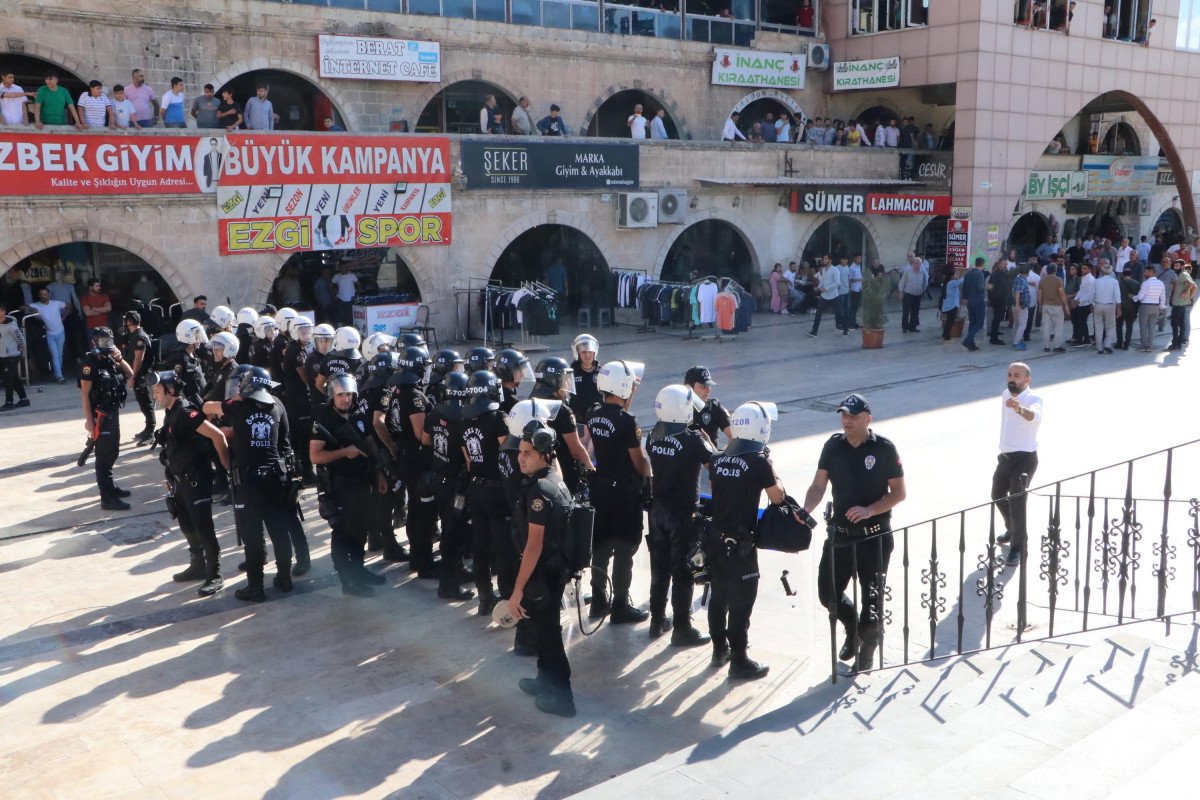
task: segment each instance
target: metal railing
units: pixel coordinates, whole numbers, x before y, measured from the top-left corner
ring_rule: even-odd
[[[1200,439],[1032,488],[1009,499],[1026,503],[1029,537],[1017,565],[1008,565],[1005,557],[1003,500],[986,503],[846,544],[825,545],[831,575],[849,565],[854,636],[876,637],[877,647],[869,669],[910,664],[1147,620],[1163,620],[1169,630],[1173,615],[1200,613],[1200,502],[1194,487],[1200,472]],[[828,599],[832,682],[849,672],[839,666],[839,623],[836,603]],[[1175,485],[1180,476],[1189,483],[1185,500],[1177,496]],[[1182,580],[1176,581],[1179,552],[1183,552]],[[1044,533],[1037,535],[1034,520],[1044,520]],[[1015,587],[1015,605],[1004,603]],[[871,571],[884,563],[882,570],[860,574],[860,565]],[[861,614],[863,606],[874,607],[877,613]]]

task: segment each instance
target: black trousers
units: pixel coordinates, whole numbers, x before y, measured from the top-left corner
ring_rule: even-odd
[[[992,306],[993,317],[988,331],[989,341],[996,341],[1000,339],[1000,328],[1006,319],[1008,310],[1008,305],[1003,306]]]
[[[410,565],[412,569],[420,571],[430,570],[434,567],[433,550],[433,540],[437,531],[438,519],[437,508],[432,494],[422,494],[417,482],[419,476],[414,474],[404,476],[407,507],[406,533],[410,546]]]
[[[649,607],[653,619],[664,618],[669,590],[672,610],[677,626],[691,618],[694,583],[687,559],[691,549],[698,540],[698,533],[691,519],[692,510],[675,510],[667,508],[656,501],[649,514],[649,529],[647,540],[650,559],[651,575]]]
[[[1191,310],[1190,306],[1170,306],[1170,322],[1172,338],[1171,345],[1177,348],[1182,347],[1186,332],[1185,324],[1186,324],[1187,315]]]
[[[1072,338],[1075,342],[1080,343],[1086,342],[1090,340],[1087,321],[1092,311],[1092,307],[1090,306],[1077,306],[1071,310]]]
[[[242,470],[241,483],[237,489],[235,499],[235,519],[241,529],[240,534],[245,550],[248,577],[252,586],[262,586],[263,567],[266,557],[265,548],[264,525],[270,538],[274,552],[277,571],[281,575],[290,573],[292,554],[292,541],[289,530],[289,518],[295,511],[289,508],[284,487],[279,476],[273,473],[261,476]]]
[[[757,595],[759,576],[757,549],[750,545],[737,547],[731,555],[722,550],[715,555],[708,557],[708,567],[711,589],[708,610],[708,622],[714,648],[719,648],[727,644],[734,652],[744,652],[748,647],[748,633],[750,618]]]
[[[558,576],[546,576],[545,583],[547,590],[545,601],[526,609],[536,632],[536,641],[538,678],[560,692],[571,695],[571,669],[563,644],[560,612],[565,585]]]
[[[95,476],[102,500],[116,497],[116,488],[113,476],[113,468],[119,452],[120,436],[119,409],[113,408],[101,411],[99,427],[94,450],[94,462]],[[97,418],[97,414],[93,414],[93,423]]]
[[[306,476],[312,475],[314,470],[309,457],[309,444],[312,434],[312,425],[313,421],[307,396],[295,397],[288,396],[285,400],[285,409],[287,413],[289,424],[289,438],[291,446],[296,455],[302,474]]]
[[[919,316],[920,304],[922,299],[921,295],[914,295],[904,292],[902,298],[902,330],[906,332],[911,331],[916,331],[919,326]]]
[[[468,490],[466,500],[471,520],[473,561],[473,579],[481,598],[492,592],[491,574],[496,574],[500,597],[506,598],[511,595],[516,580],[518,555],[512,537],[511,516],[502,485],[497,481],[474,481]]]
[[[146,430],[153,431],[156,426],[156,419],[154,411],[153,402],[149,388],[147,387],[145,378],[140,378],[135,382],[134,391],[134,395],[138,405],[139,409],[144,417]]]
[[[220,577],[220,548],[217,538],[212,513],[212,470],[206,465],[177,477],[169,475],[177,510],[180,529],[188,544],[188,548],[192,559],[202,559],[206,568],[206,578]]]
[[[1137,320],[1137,308],[1135,305],[1132,312],[1126,313],[1124,307],[1122,307],[1122,316],[1117,320],[1116,331],[1117,346],[1122,347],[1126,347],[1131,343],[1133,330]]]
[[[460,510],[454,506],[457,493],[457,482],[438,475],[434,482],[434,496],[441,533],[439,548],[442,558],[442,586],[449,588],[457,588],[457,582],[464,564],[463,558],[467,545],[467,538],[471,531],[468,512],[465,506]]]
[[[591,499],[596,513],[593,534],[592,585],[593,598],[605,596],[607,585],[603,574],[610,575],[613,587],[613,603],[619,603],[628,598],[632,579],[633,559],[642,539],[644,526],[642,509],[635,496],[611,480],[596,476],[591,480]]]
[[[830,538],[826,539],[818,569],[818,596],[821,603],[827,610],[832,608],[848,634],[854,632],[865,639],[877,631],[882,612],[882,595],[890,557],[894,544],[894,536],[888,532],[860,542],[834,545]],[[861,597],[861,613],[856,612],[855,602],[844,593],[853,576],[857,576]]]
[[[0,377],[4,385],[6,403],[12,403],[15,395],[22,400],[28,398],[22,381],[19,376],[19,365],[21,360],[20,356],[0,358]]]
[[[819,327],[824,314],[832,312],[835,316],[835,326],[838,328],[842,327],[841,315],[838,309],[839,299],[828,300],[821,297],[818,302],[816,315],[815,315],[811,332],[816,335],[819,331]]]
[[[992,482],[991,497],[1003,519],[1006,531],[1011,537],[1011,545],[1014,550],[1025,550],[1027,536],[1026,523],[1027,496],[1025,492],[1029,481],[1036,471],[1038,463],[1037,452],[1022,452],[1000,453]]]
[[[942,338],[948,342],[952,337],[951,331],[957,319],[959,309],[955,308],[948,311],[942,311],[943,320],[942,331]]]
[[[382,547],[399,546],[395,531],[395,515],[396,507],[406,508],[405,490],[402,483],[398,489],[390,481],[386,492],[373,492],[369,500],[371,511],[368,523],[368,540],[370,549],[378,549]]]
[[[330,548],[333,565],[343,584],[356,582],[365,560],[365,549],[370,517],[374,507],[375,491],[365,480],[333,479],[332,484],[334,499],[340,512],[331,528]]]

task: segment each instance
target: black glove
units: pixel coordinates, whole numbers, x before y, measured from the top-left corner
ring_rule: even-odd
[[[652,486],[651,479],[648,477],[643,480],[641,488],[640,488],[638,501],[641,508],[647,512],[651,509],[653,501]]]

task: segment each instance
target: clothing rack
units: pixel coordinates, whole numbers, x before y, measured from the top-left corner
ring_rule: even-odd
[[[497,281],[495,286],[490,284],[482,288],[480,292],[484,295],[483,310],[483,346],[488,347],[488,337],[491,332],[491,317],[490,313],[491,305],[489,301],[489,295],[505,292],[516,292],[520,288],[503,286]],[[502,349],[512,343],[504,340],[504,329],[502,324],[496,332],[491,346],[495,349]]]
[[[547,352],[550,348],[542,342],[544,337],[538,335],[531,335],[527,333],[526,327],[522,325],[521,349],[524,353],[539,352]],[[551,287],[539,281],[522,281],[521,288],[535,292],[549,292],[557,298],[559,293]]]
[[[688,333],[683,340],[709,341],[713,340],[722,341],[722,333],[718,325],[714,321],[713,326],[714,333],[707,333],[698,335],[694,333],[699,326],[689,321]],[[696,279],[685,285],[693,287],[706,282],[716,284],[719,293],[722,287],[719,280],[714,276],[704,276],[706,277]]]
[[[499,286],[500,280],[469,275],[467,287],[455,286],[451,287],[455,294],[456,310],[456,327],[455,342],[465,342],[475,338],[471,333],[471,306],[472,298],[482,292],[485,287],[494,285]],[[467,308],[465,320],[462,311],[462,305],[461,301],[464,296],[467,300]]]
[[[657,332],[655,326],[644,321],[637,323],[622,323],[617,321],[615,311],[615,302],[610,308],[610,326],[614,327],[619,326],[626,326],[634,328],[636,333],[653,333]],[[643,275],[649,282],[650,278],[650,274],[647,270],[628,268],[617,268],[610,271],[615,275],[624,274]],[[655,281],[658,283],[670,283],[663,281]]]

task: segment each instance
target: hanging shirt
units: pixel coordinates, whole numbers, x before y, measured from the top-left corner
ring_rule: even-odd
[[[716,319],[715,302],[718,291],[716,284],[706,281],[696,286],[695,302],[699,309],[699,323],[703,324],[714,323]]]

